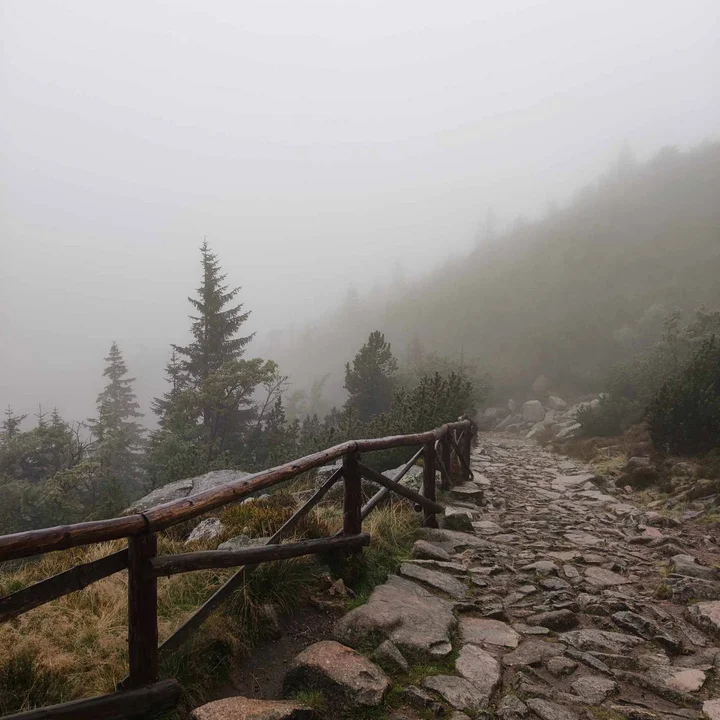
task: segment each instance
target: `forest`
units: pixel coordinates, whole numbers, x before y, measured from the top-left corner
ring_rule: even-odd
[[[582,192],[567,206],[534,223],[520,223],[495,238],[490,228],[470,256],[451,260],[430,275],[405,284],[381,303],[358,297],[291,347],[278,345],[267,359],[251,357],[254,335],[241,332],[250,313],[241,302],[234,272],[226,271],[206,241],[200,248],[200,282],[191,304],[189,345],[172,345],[165,370],[166,392],[152,401],[150,423],[145,423],[120,346],[113,342],[105,359],[104,389],[97,397],[95,418],[65,419],[56,411],[17,412],[7,407],[0,436],[0,533],[116,515],[138,497],[165,483],[222,468],[263,469],[351,438],[423,430],[464,414],[472,417],[486,405],[527,399],[533,379],[544,374],[558,392],[574,400],[589,392],[609,392],[599,411],[583,416],[587,434],[614,435],[647,417],[658,446],[679,451],[712,449],[717,443],[719,406],[705,391],[717,378],[717,348],[712,337],[720,331],[720,253],[720,144],[705,144],[685,153],[668,148],[643,165],[625,153],[608,173]],[[693,422],[702,424],[686,438],[671,430]],[[705,397],[705,420],[697,421],[698,396]],[[390,455],[379,460],[388,468],[404,458]],[[342,388],[333,388],[329,376],[343,379]]]

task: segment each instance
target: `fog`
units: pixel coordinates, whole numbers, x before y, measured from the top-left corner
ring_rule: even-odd
[[[252,315],[246,326],[259,334],[248,355],[259,354],[272,330],[302,326],[337,308],[352,286],[363,296],[398,274],[413,278],[472,247],[489,208],[502,226],[543,215],[551,203],[562,205],[628,147],[642,160],[666,145],[688,146],[717,136],[720,113],[720,5],[713,0],[556,1],[354,2],[54,2],[4,0],[0,7],[0,225],[0,404],[31,413],[40,402],[78,420],[91,415],[110,341],[117,340],[124,352],[146,414],[149,398],[163,391],[162,373],[170,343],[187,340],[189,296],[199,284],[199,245],[206,236]]]

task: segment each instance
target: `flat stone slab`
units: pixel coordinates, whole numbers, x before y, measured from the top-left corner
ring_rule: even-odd
[[[566,632],[561,635],[560,639],[578,650],[591,652],[595,651],[622,654],[632,649],[644,641],[636,637],[620,633],[595,629],[584,629]]]
[[[630,584],[632,581],[612,571],[598,567],[588,567],[585,571],[585,580],[596,587],[609,587]]]
[[[686,616],[688,620],[701,629],[716,635],[720,635],[720,601],[705,601],[689,606],[686,611]]]
[[[488,702],[492,694],[499,685],[501,678],[501,669],[497,660],[491,655],[476,645],[466,644],[462,648],[456,661],[455,666],[458,673],[463,677],[468,680],[486,697]]]
[[[587,703],[590,705],[598,705],[604,701],[609,695],[616,691],[617,685],[613,680],[600,676],[585,675],[571,683],[572,690]]]
[[[284,693],[288,694],[297,689],[315,689],[323,691],[334,697],[341,695],[344,700],[367,707],[379,706],[390,685],[389,679],[379,667],[352,649],[334,641],[321,641],[306,648],[293,661],[284,678]]]
[[[191,720],[312,720],[316,714],[310,709],[293,701],[277,701],[256,699],[237,696],[223,699],[208,703],[195,709],[191,715]]]
[[[478,521],[472,523],[474,530],[484,535],[491,535],[503,532],[503,528],[495,522],[487,520],[484,520]]]
[[[462,500],[477,500],[482,499],[484,492],[483,488],[471,482],[468,482],[454,487],[449,491],[452,496]]]
[[[411,553],[412,557],[418,559],[425,559],[443,561],[450,561],[451,555],[440,546],[425,540],[417,540],[414,544]]]
[[[587,547],[598,545],[602,542],[602,539],[589,533],[582,531],[571,531],[564,535],[565,539],[576,545]]]
[[[372,634],[378,633],[391,640],[401,649],[406,648],[436,656],[443,656],[451,653],[450,633],[456,622],[451,602],[435,595],[416,583],[392,574],[386,583],[375,588],[366,604],[354,609],[338,621],[335,626],[335,635],[342,641],[352,646],[356,646]]]
[[[407,578],[420,582],[433,588],[441,591],[457,599],[461,599],[465,598],[468,592],[468,587],[462,582],[452,575],[425,567],[412,563],[402,563],[400,570],[400,575]]]
[[[570,490],[581,487],[587,483],[591,482],[595,479],[595,475],[588,473],[573,475],[560,475],[553,479],[551,484],[553,488],[562,491]]]
[[[695,692],[701,689],[706,680],[706,673],[699,669],[666,666],[653,668],[652,675],[667,688],[680,692],[687,693]]]
[[[543,720],[579,720],[579,716],[573,711],[550,701],[538,698],[533,698],[526,701],[527,706],[538,716]]]
[[[488,706],[488,698],[472,682],[462,677],[447,675],[437,675],[426,678],[423,682],[423,686],[437,693],[456,710],[480,711]]]
[[[474,517],[472,511],[463,507],[452,505],[445,505],[444,514],[441,518],[442,527],[450,530],[472,532],[472,524]]]
[[[478,537],[472,533],[461,532],[448,529],[422,528],[417,532],[421,538],[430,542],[451,544],[456,552],[467,548],[488,549],[493,549],[493,545],[488,540]]]
[[[704,702],[702,707],[703,713],[707,716],[708,720],[720,720],[720,699],[712,699]]]
[[[516,649],[502,657],[502,663],[507,666],[511,667],[515,667],[539,665],[545,660],[551,657],[563,655],[566,649],[564,645],[560,643],[551,643],[536,639],[531,639],[525,641]]]
[[[516,649],[520,640],[520,635],[507,624],[501,621],[484,618],[463,617],[460,621],[460,636],[463,643],[470,643],[479,645],[488,644]]]

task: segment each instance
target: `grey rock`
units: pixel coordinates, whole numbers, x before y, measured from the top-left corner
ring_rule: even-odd
[[[451,653],[450,633],[455,624],[452,603],[434,595],[416,583],[392,574],[386,583],[374,589],[367,603],[351,611],[336,623],[335,634],[341,640],[352,646],[356,646],[366,638],[376,633],[385,636],[401,649],[423,652],[436,656],[443,656]]]
[[[484,489],[472,482],[467,482],[454,487],[450,490],[450,494],[455,497],[462,500],[476,501],[482,499],[484,494]]]
[[[707,602],[700,602],[694,605],[689,606],[686,610],[686,618],[694,625],[700,629],[710,633],[716,636],[720,636],[720,601],[711,601]]]
[[[147,495],[134,502],[130,507],[125,510],[126,514],[142,512],[167,502],[191,496],[201,492],[241,480],[250,474],[239,470],[219,470],[207,473],[203,475],[176,481],[157,488]]]
[[[558,631],[569,630],[575,627],[579,624],[579,619],[577,615],[568,609],[540,613],[530,616],[526,620],[529,625],[539,625]]]
[[[444,514],[441,518],[441,522],[444,529],[465,532],[471,532],[473,529],[472,525],[473,519],[473,513],[469,509],[457,506],[447,505],[445,508]]]
[[[573,711],[565,707],[544,699],[538,698],[527,699],[527,706],[538,716],[543,720],[579,720],[579,716]]]
[[[186,540],[186,544],[202,540],[210,540],[220,535],[223,531],[223,526],[221,522],[218,518],[207,518],[203,520],[195,527]]]
[[[432,542],[449,544],[453,546],[455,552],[460,552],[468,548],[488,550],[494,550],[493,546],[488,540],[478,537],[471,533],[459,532],[448,529],[421,528],[417,533],[421,538]]]
[[[522,407],[522,416],[524,421],[529,422],[538,423],[543,421],[545,417],[546,411],[541,402],[537,400],[531,400],[524,403]]]
[[[718,581],[718,574],[715,569],[699,564],[693,556],[682,554],[673,556],[670,560],[672,571],[677,574],[688,577],[694,577],[709,581]]]
[[[550,396],[547,402],[549,408],[556,411],[565,411],[567,408],[567,403],[561,398],[557,396]]]
[[[573,691],[589,705],[598,705],[605,701],[607,697],[617,690],[617,685],[614,681],[604,677],[587,675],[574,680],[571,684]]]
[[[511,648],[516,648],[520,640],[520,635],[507,624],[498,620],[483,618],[464,617],[460,621],[460,637],[463,643],[469,643],[482,645],[486,644]]]
[[[450,561],[451,557],[446,551],[436,544],[423,540],[418,540],[414,543],[411,554],[413,558],[422,559],[427,559],[443,561]]]
[[[556,677],[563,677],[571,674],[578,668],[578,663],[568,658],[560,656],[556,656],[545,659],[545,666],[548,671],[549,672]]]
[[[539,665],[545,660],[550,657],[563,655],[565,651],[565,646],[560,643],[551,643],[535,639],[529,639],[520,644],[518,648],[503,656],[502,663],[510,667]]]
[[[485,535],[494,535],[502,532],[503,528],[495,522],[487,520],[473,522],[473,528],[479,533]]]
[[[260,700],[262,699],[235,696],[214,701],[196,708],[191,715],[191,720],[311,720],[317,715],[310,709],[295,701]]]
[[[455,664],[456,670],[460,675],[471,682],[481,694],[487,698],[487,702],[500,683],[501,675],[500,665],[494,657],[476,645],[467,644],[462,647]]]
[[[397,647],[390,640],[386,640],[375,649],[372,655],[372,659],[379,663],[382,666],[390,670],[398,672],[407,672],[409,666],[407,661]]]
[[[585,571],[585,580],[595,587],[610,587],[623,585],[631,583],[631,580],[609,570],[598,567],[588,567]]]
[[[254,546],[264,545],[269,539],[269,537],[251,538],[246,535],[240,535],[229,539],[218,546],[217,550],[230,551],[235,551]]]
[[[426,568],[413,563],[402,563],[400,570],[400,575],[407,578],[423,583],[443,592],[457,599],[462,599],[468,594],[468,587],[463,583],[451,575]]]
[[[496,714],[499,720],[521,720],[527,717],[528,713],[528,708],[516,695],[505,695],[498,704]]]
[[[286,695],[297,689],[314,689],[323,690],[334,696],[340,695],[347,701],[366,707],[375,707],[380,704],[390,684],[384,672],[376,665],[350,648],[333,641],[321,641],[306,648],[293,661],[284,678],[284,691]]]
[[[578,650],[587,651],[594,651],[614,653],[621,653],[626,652],[641,644],[642,640],[630,635],[595,629],[583,629],[566,632],[561,635],[560,639]]]
[[[456,710],[466,710],[474,712],[484,709],[488,706],[488,698],[473,683],[462,677],[447,675],[435,675],[425,679],[423,686],[437,693]]]

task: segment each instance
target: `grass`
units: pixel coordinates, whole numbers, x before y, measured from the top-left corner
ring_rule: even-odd
[[[10,622],[0,625],[0,716],[37,707],[111,692],[127,672],[127,572],[121,572],[31,611]],[[245,654],[271,631],[263,605],[274,604],[280,615],[304,603],[317,586],[316,578],[324,569],[309,558],[261,565],[219,612],[214,613],[197,633],[161,665],[161,677],[175,677],[183,686],[184,696],[175,717],[186,717],[188,709],[206,700],[210,688],[222,682],[237,658]],[[355,603],[362,602],[409,554],[419,519],[406,502],[391,502],[375,509],[362,526],[372,536],[371,544],[364,552],[362,560],[328,558],[330,570],[337,564],[339,576],[355,564],[356,573],[347,581],[356,592]],[[158,583],[158,629],[162,642],[234,572],[208,570],[161,578]],[[0,573],[0,597],[80,564],[93,561],[124,547],[123,541],[48,554]],[[293,512],[288,493],[275,493],[269,498],[229,508],[221,516],[229,534],[267,535],[275,531]],[[341,525],[342,509],[335,503],[325,503],[314,510],[298,530],[303,537],[329,536]],[[181,532],[159,535],[159,554],[187,552]],[[193,543],[193,551],[216,547],[217,541]]]

